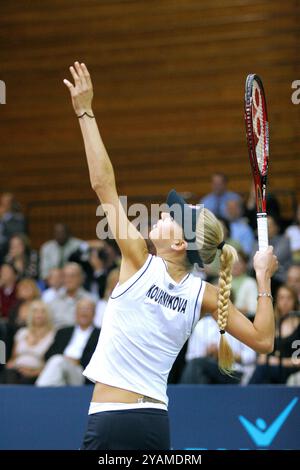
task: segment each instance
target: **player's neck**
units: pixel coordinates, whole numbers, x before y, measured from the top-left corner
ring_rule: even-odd
[[[176,282],[180,282],[186,275],[189,271],[189,270],[185,262],[185,257],[178,257],[167,254],[159,254],[157,255],[163,258],[165,262],[167,267],[168,273],[172,278]]]

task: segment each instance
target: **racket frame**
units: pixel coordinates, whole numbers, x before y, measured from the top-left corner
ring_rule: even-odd
[[[258,239],[259,251],[265,251],[268,246],[268,236],[267,219],[266,200],[267,180],[269,151],[269,127],[266,102],[263,84],[259,76],[255,74],[251,74],[246,77],[245,94],[245,116],[246,134],[249,158],[251,166],[255,188],[255,192],[257,213],[257,221]],[[263,164],[262,172],[258,164],[256,153],[253,126],[252,99],[252,92],[254,81],[256,81],[261,91],[261,98],[263,101],[263,117],[265,121],[265,141],[264,146],[265,158]]]

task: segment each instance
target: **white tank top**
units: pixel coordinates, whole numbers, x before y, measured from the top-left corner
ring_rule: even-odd
[[[205,288],[205,282],[191,273],[186,275],[178,284],[173,280],[168,273],[165,261],[159,257],[149,255],[145,263],[140,270],[124,283],[116,286],[108,302],[97,347],[88,365],[83,373],[87,378],[94,382],[98,382],[132,391],[161,401],[168,404],[168,398],[166,394],[168,375],[178,354],[199,320],[202,301]]]

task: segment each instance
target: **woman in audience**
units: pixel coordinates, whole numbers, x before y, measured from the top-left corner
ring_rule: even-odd
[[[16,289],[17,273],[13,265],[8,263],[4,263],[0,268],[0,321],[6,321],[8,317],[10,310],[13,308],[17,301],[16,296]]]
[[[35,281],[31,279],[24,279],[18,282],[16,294],[17,300],[16,306],[10,311],[9,316],[9,323],[13,326],[17,328],[24,326],[27,320],[28,315],[30,306],[32,301],[40,298],[41,294],[39,289]]]
[[[32,301],[40,298],[40,292],[38,287],[35,281],[31,279],[24,279],[18,282],[16,292],[17,302],[14,307],[10,310],[8,319],[7,332],[7,356],[9,359],[11,352],[13,343],[13,339],[15,334],[18,329],[26,325],[27,320],[30,306]]]
[[[18,330],[15,336],[12,356],[6,366],[6,383],[15,384],[33,384],[41,371],[44,365],[43,359],[44,355],[51,345],[54,339],[54,330],[49,312],[45,303],[40,300],[36,300],[31,303],[27,321],[27,326]]]
[[[276,328],[276,333],[274,351],[268,356],[260,354],[257,361],[257,365],[249,384],[263,384],[267,383],[274,384],[285,383],[290,375],[298,371],[300,367],[300,362],[291,356],[297,350],[293,348],[293,343],[300,338],[300,318],[295,313],[298,308],[298,300],[297,295],[293,289],[283,284],[277,291],[275,308]]]
[[[18,273],[19,279],[26,278],[31,278],[38,279],[38,255],[36,251],[30,248],[30,243],[28,237],[24,234],[15,234],[10,240],[9,245],[9,249],[8,253],[5,258],[5,261],[13,264]]]

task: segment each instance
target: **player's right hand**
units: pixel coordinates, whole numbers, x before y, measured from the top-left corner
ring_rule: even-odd
[[[72,100],[73,107],[76,114],[78,117],[84,113],[92,114],[93,85],[87,68],[84,63],[80,63],[76,61],[73,66],[70,66],[69,69],[74,80],[74,85],[69,80],[65,79],[63,81],[68,88],[70,92]]]
[[[272,246],[268,246],[268,249],[265,251],[257,251],[254,257],[253,265],[257,276],[260,275],[266,275],[271,278],[276,271],[277,271],[278,267],[278,258],[274,255]]]

